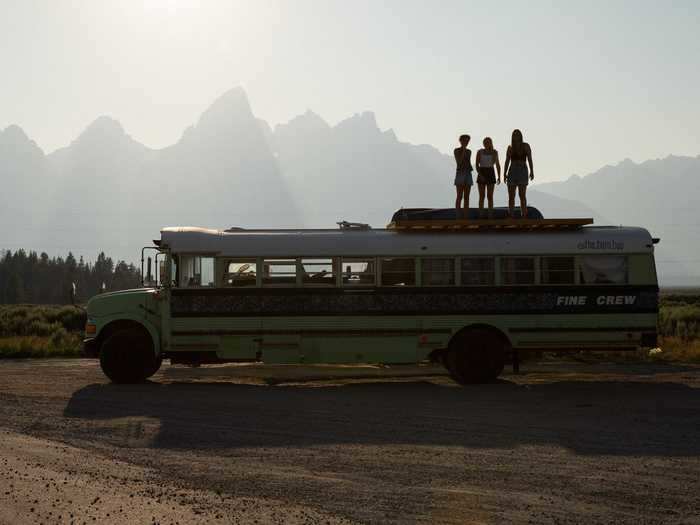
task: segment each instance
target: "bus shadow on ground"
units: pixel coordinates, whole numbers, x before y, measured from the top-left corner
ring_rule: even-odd
[[[435,446],[511,449],[529,445],[557,445],[583,455],[698,456],[700,452],[700,390],[679,383],[620,381],[569,381],[519,385],[508,381],[460,388],[438,384],[427,379],[352,383],[326,387],[315,385],[273,386],[210,382],[127,385],[93,384],[75,391],[64,410],[64,417],[80,420],[70,431],[90,433],[92,439],[114,439],[110,429],[125,418],[152,418],[160,422],[148,447],[193,450],[269,447],[302,447],[345,444],[364,445]]]

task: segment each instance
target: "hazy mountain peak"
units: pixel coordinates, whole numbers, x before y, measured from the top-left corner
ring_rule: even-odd
[[[335,128],[354,128],[360,130],[379,131],[378,125],[377,125],[375,113],[370,111],[366,111],[361,113],[357,113],[350,117],[340,122]]]
[[[0,136],[3,142],[28,142],[31,140],[29,138],[21,127],[15,124],[13,124],[0,131]]]
[[[228,122],[240,120],[255,120],[252,111],[247,95],[241,86],[230,89],[219,97],[204,111],[199,120],[197,127],[206,127],[211,126],[218,127]]]
[[[377,124],[375,114],[369,111],[364,112],[355,114],[351,117],[344,120],[337,124],[333,129],[337,139],[362,144],[382,142],[387,141],[383,135]]]
[[[2,130],[0,130],[0,146],[5,147],[16,152],[28,152],[37,153],[43,155],[43,151],[39,148],[33,140],[31,140],[20,126],[13,124]]]
[[[330,130],[330,126],[321,116],[308,109],[305,113],[293,118],[287,123],[276,125],[274,131],[275,136],[282,137],[293,135],[312,135],[321,132],[326,132]]]
[[[627,167],[636,166],[636,163],[629,158],[625,158],[617,164],[617,166],[622,167]]]
[[[383,133],[384,136],[391,141],[398,141],[395,131],[391,128],[386,130]]]
[[[307,109],[303,114],[296,117],[289,122],[289,124],[293,123],[300,124],[307,128],[324,129],[326,130],[330,128],[330,125],[320,116],[316,113],[309,109]]]
[[[76,141],[80,143],[88,142],[91,143],[98,141],[111,140],[123,138],[127,136],[120,122],[108,116],[104,115],[94,120],[80,135]]]

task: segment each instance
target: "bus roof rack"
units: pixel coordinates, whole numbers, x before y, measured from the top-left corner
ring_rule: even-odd
[[[434,231],[471,231],[475,232],[484,231],[557,231],[577,229],[594,223],[592,218],[533,219],[517,219],[481,219],[467,220],[463,219],[419,220],[406,220],[398,219],[391,222],[387,225],[387,229],[402,231],[415,231],[419,232]]]
[[[424,232],[429,231],[550,231],[573,230],[593,223],[593,218],[574,218],[546,219],[540,211],[536,208],[528,206],[527,211],[528,218],[522,218],[520,208],[513,210],[514,218],[507,207],[496,207],[492,209],[490,219],[482,219],[482,210],[471,208],[461,211],[467,215],[463,217],[457,217],[455,208],[402,208],[394,213],[386,229]]]

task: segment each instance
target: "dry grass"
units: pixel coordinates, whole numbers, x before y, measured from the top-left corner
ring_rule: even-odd
[[[691,363],[700,363],[700,339],[684,340],[678,337],[665,337],[660,339],[659,344],[659,351],[650,350],[649,356],[652,360],[659,361],[667,361]]]
[[[54,357],[79,357],[81,349],[81,338],[76,334],[70,334],[65,332],[49,336],[18,336],[0,337],[0,358]]]

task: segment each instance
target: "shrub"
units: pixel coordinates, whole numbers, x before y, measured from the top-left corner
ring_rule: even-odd
[[[689,304],[679,304],[671,306],[665,305],[661,307],[659,314],[659,332],[661,336],[678,337],[686,341],[700,338],[700,306]]]
[[[72,306],[54,306],[0,305],[0,357],[37,357],[60,356],[78,356],[80,351],[83,327],[85,322],[85,311]]]

